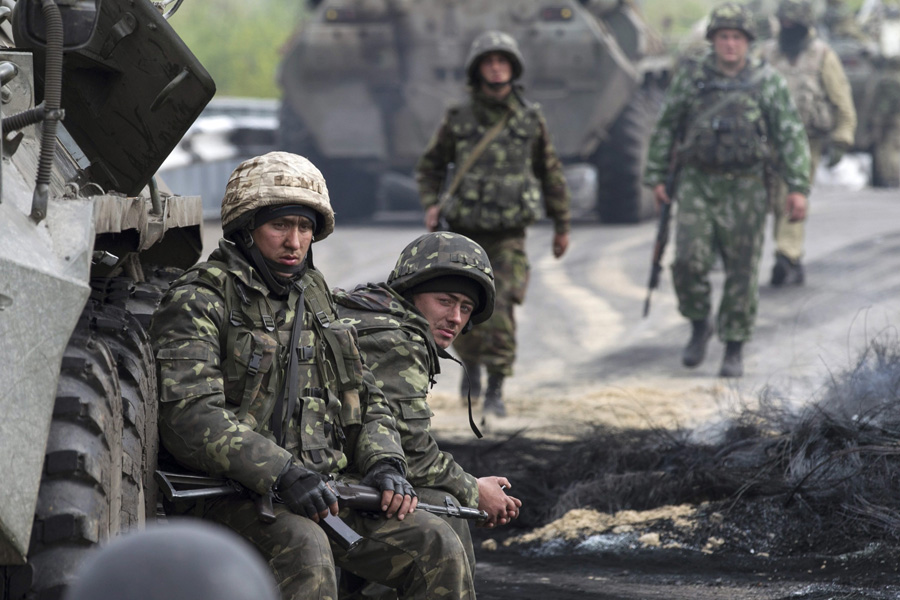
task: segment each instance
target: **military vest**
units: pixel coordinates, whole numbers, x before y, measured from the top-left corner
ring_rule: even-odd
[[[713,72],[710,66],[705,63],[698,65],[698,71],[693,80],[696,92],[690,109],[683,139],[679,152],[684,162],[704,169],[719,170],[744,169],[762,164],[769,157],[768,131],[760,99],[764,72],[762,68],[747,68],[736,78],[727,78]]]
[[[339,322],[325,281],[318,271],[310,269],[294,287],[286,301],[273,300],[261,291],[245,284],[223,263],[210,261],[206,264],[219,269],[201,269],[195,282],[221,292],[224,284],[225,317],[220,330],[220,348],[225,400],[241,423],[281,445],[309,467],[320,472],[332,472],[345,468],[348,462],[342,448],[353,447],[362,420],[359,390],[363,384],[362,363],[353,329]],[[298,360],[298,397],[284,401],[281,415],[275,415],[283,424],[283,439],[277,439],[273,432],[273,417],[281,391],[287,394],[286,376],[289,365],[291,332],[301,287],[305,308],[299,341],[294,349]]]
[[[509,118],[505,126],[489,144],[462,178],[455,192],[442,209],[442,215],[454,231],[477,232],[492,232],[523,229],[536,221],[540,214],[541,188],[533,172],[532,157],[534,142],[541,136],[539,108],[532,104],[516,111]],[[467,158],[491,126],[479,124],[472,103],[449,109],[448,124],[455,138],[455,160],[457,167],[465,163]]]
[[[792,98],[797,108],[807,132],[811,136],[823,136],[834,130],[834,109],[827,95],[821,76],[822,68],[828,49],[827,43],[815,37],[805,50],[799,54],[795,63],[779,51],[777,40],[770,40],[762,47],[762,55],[786,80]]]

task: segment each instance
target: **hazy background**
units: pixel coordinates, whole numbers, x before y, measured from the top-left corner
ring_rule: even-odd
[[[187,0],[169,22],[209,71],[218,85],[218,96],[239,96],[269,98],[280,97],[276,82],[277,66],[281,57],[281,50],[307,13],[303,0]],[[669,42],[673,42],[714,6],[722,2],[718,0],[637,0],[652,25],[665,35]],[[849,0],[848,4],[857,9],[862,0]],[[506,2],[517,0],[496,0]]]

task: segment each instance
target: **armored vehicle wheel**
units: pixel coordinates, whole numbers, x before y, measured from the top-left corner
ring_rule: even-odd
[[[55,404],[31,538],[28,561],[25,566],[0,568],[0,597],[4,600],[54,600],[60,598],[92,546],[108,539],[118,533],[122,479],[122,404],[114,354],[100,337],[91,331],[89,319],[81,319],[63,355]]]
[[[641,184],[649,139],[657,118],[662,99],[662,90],[650,87],[640,89],[613,124],[606,139],[593,156],[592,161],[597,167],[599,196],[597,205],[598,215],[603,223],[635,223],[654,216],[654,203],[651,190]]]
[[[885,188],[895,188],[900,187],[900,139],[884,139],[874,146],[872,155],[873,159],[872,172],[873,170],[872,182],[873,186]]]

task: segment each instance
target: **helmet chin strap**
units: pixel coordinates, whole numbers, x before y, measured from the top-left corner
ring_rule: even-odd
[[[483,81],[485,86],[492,90],[497,90],[501,89],[506,86],[511,86],[512,81],[511,79],[504,82],[491,82]]]

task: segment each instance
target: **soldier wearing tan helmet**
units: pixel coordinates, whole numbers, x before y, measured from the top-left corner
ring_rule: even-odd
[[[784,76],[804,124],[809,141],[811,157],[811,179],[813,178],[823,151],[827,149],[829,167],[835,166],[847,150],[853,145],[857,121],[851,89],[839,57],[816,33],[812,3],[808,0],[780,0],[777,15],[780,27],[777,38],[768,40],[760,48],[760,55]],[[805,221],[791,221],[784,209],[784,199],[787,193],[786,185],[781,178],[775,178],[772,187],[772,197],[775,215],[774,234],[776,249],[776,260],[771,277],[771,285],[776,286],[804,284],[805,276],[801,262],[805,236]]]
[[[719,256],[725,267],[725,283],[714,329],[726,348],[718,375],[725,377],[743,376],[743,344],[751,338],[758,304],[757,274],[767,210],[767,197],[764,173],[771,152],[775,152],[781,175],[788,183],[784,212],[795,220],[803,219],[810,185],[809,150],[802,124],[783,77],[748,53],[754,37],[753,17],[744,6],[728,2],[712,10],[706,32],[711,48],[701,60],[686,63],[674,76],[650,142],[644,179],[661,205],[671,202],[673,189],[665,185],[674,153],[677,177],[673,195],[677,201],[675,255],[672,272],[680,313],[691,321],[691,336],[680,357],[685,367],[696,368],[703,362],[713,332],[710,271]]]
[[[451,106],[416,167],[420,197],[425,213],[425,224],[429,231],[436,231],[443,220],[449,229],[473,239],[486,250],[497,274],[496,306],[492,317],[453,345],[466,366],[470,378],[463,378],[463,399],[470,390],[473,397],[480,396],[482,367],[487,371],[484,411],[500,416],[507,414],[501,393],[504,379],[512,374],[516,351],[514,306],[523,302],[527,286],[529,265],[525,249],[525,231],[544,211],[554,221],[553,254],[559,259],[568,248],[570,219],[569,194],[561,163],[550,140],[547,125],[539,106],[524,99],[518,81],[525,69],[516,40],[502,31],[485,31],[474,40],[465,62],[470,98],[466,102]],[[443,189],[450,165],[455,163],[454,178],[447,188]]]
[[[336,597],[335,566],[398,590],[399,597],[474,597],[471,570],[457,534],[440,518],[415,510],[416,494],[406,478],[407,466],[393,417],[383,395],[360,357],[354,330],[338,322],[333,300],[322,274],[311,263],[311,245],[333,233],[334,218],[325,181],[317,168],[304,157],[275,151],[243,162],[230,176],[222,205],[223,239],[207,261],[190,269],[172,285],[153,318],[151,330],[161,382],[159,418],[160,442],[182,469],[236,481],[245,493],[171,505],[170,511],[206,518],[233,529],[251,541],[270,564],[284,599]],[[350,553],[331,542],[317,522],[338,510],[337,499],[326,483],[332,477],[360,480],[381,490],[384,514],[375,520],[345,509],[341,515],[365,540]],[[260,522],[256,499],[274,495],[275,522]]]

